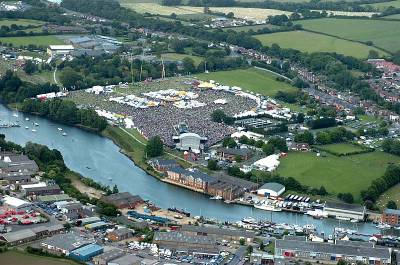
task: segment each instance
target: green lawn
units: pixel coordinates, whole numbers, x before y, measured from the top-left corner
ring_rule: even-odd
[[[4,37],[0,39],[1,43],[10,43],[14,45],[15,46],[24,46],[32,44],[32,45],[43,46],[62,44],[63,44],[63,41],[55,36],[51,35],[46,35],[48,36],[36,36],[16,37]]]
[[[3,26],[10,26],[13,24],[15,24],[21,26],[26,26],[30,25],[35,26],[40,26],[44,24],[46,22],[38,20],[22,19],[0,19],[0,27]]]
[[[290,48],[306,52],[334,52],[359,58],[367,58],[368,54],[370,50],[375,50],[382,54],[387,54],[384,52],[361,43],[344,40],[320,34],[304,31],[292,31],[290,32],[283,32],[268,34],[256,35],[255,37],[261,41],[265,45],[269,46],[275,43],[284,48]]]
[[[165,53],[167,54],[162,54],[162,58],[165,59],[181,61],[186,57],[188,57],[194,60],[195,65],[198,66],[201,62],[203,59],[202,57],[191,55],[186,54],[170,53]]]
[[[369,20],[365,19],[341,19],[327,18],[325,19],[318,19],[299,21],[305,29],[328,34],[351,40],[362,41],[360,42],[372,41],[374,45],[383,49],[394,52],[400,49],[400,21]]]
[[[397,1],[380,2],[382,3],[366,4],[362,6],[371,6],[380,10],[384,10],[391,6],[395,7],[396,8],[400,8],[400,0],[395,0]]]
[[[20,264],[29,265],[76,265],[80,264],[71,260],[70,260],[59,258],[55,258],[39,256],[23,252],[10,250],[10,251],[5,252],[0,254],[0,260],[4,260],[2,261],[6,262],[1,264],[12,265],[22,265]]]
[[[394,14],[396,15],[391,15],[383,17],[385,19],[395,19],[400,20],[400,14]]]
[[[245,69],[227,71],[211,72],[207,74],[205,73],[196,75],[199,79],[207,81],[209,80],[213,80],[222,84],[241,87],[244,91],[246,90],[261,94],[267,96],[273,96],[279,91],[294,91],[297,89],[289,84],[282,82],[276,80],[276,76],[270,73],[260,70],[253,68]]]
[[[330,193],[348,192],[352,193],[356,201],[360,201],[360,191],[367,188],[370,184],[372,180],[382,176],[389,162],[397,163],[400,162],[400,157],[381,152],[376,151],[369,153],[343,157],[339,157],[328,154],[324,157],[317,157],[315,152],[304,153],[290,152],[288,156],[281,159],[281,163],[278,169],[278,173],[282,176],[287,177],[293,177],[302,183],[309,186],[318,188],[323,185]]]
[[[388,201],[393,200],[395,203],[396,201],[397,206],[400,207],[400,184],[397,185],[391,188],[381,195],[376,204],[382,210],[386,208],[386,205]]]
[[[351,144],[347,143],[340,143],[336,144],[332,144],[317,146],[316,147],[322,150],[325,150],[340,154],[352,153],[361,151],[365,150],[363,148],[356,145]]]

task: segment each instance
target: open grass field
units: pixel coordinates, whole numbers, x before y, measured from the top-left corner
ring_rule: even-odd
[[[270,24],[262,24],[258,25],[244,26],[237,27],[223,28],[224,31],[232,30],[238,32],[247,32],[251,30],[256,31],[260,29],[268,28],[272,29],[273,28],[279,28],[279,26],[275,26]]]
[[[194,60],[195,65],[198,66],[201,62],[203,58],[198,56],[184,54],[172,53],[165,53],[167,54],[162,54],[162,58],[165,59],[174,60],[178,60],[182,61],[184,58],[188,57]]]
[[[384,10],[391,6],[395,7],[396,8],[400,8],[400,0],[395,0],[397,1],[380,2],[382,3],[366,4],[362,6],[371,6],[380,10]]]
[[[44,24],[45,22],[39,20],[21,19],[0,19],[0,27],[3,26],[10,26],[13,24],[15,24],[19,26],[26,26],[30,25],[35,26],[40,26]]]
[[[301,153],[291,153],[286,157],[281,159],[281,163],[278,169],[278,173],[282,176],[287,177],[293,177],[302,183],[309,186],[318,188],[323,185],[329,193],[349,192],[353,195],[356,201],[360,201],[360,191],[367,188],[373,180],[383,175],[387,166],[391,162],[396,163],[400,162],[400,158],[386,153],[376,151],[370,153],[341,157],[334,156],[329,154],[325,157],[317,157],[315,152]]]
[[[322,149],[320,150],[325,150],[333,152],[340,154],[352,153],[357,152],[365,150],[364,149],[358,146],[352,144],[346,143],[339,143],[337,144],[330,144],[326,145],[318,146],[315,147]]]
[[[265,45],[269,46],[275,43],[284,48],[290,48],[310,53],[315,52],[334,52],[359,58],[367,58],[369,51],[374,50],[378,51],[381,55],[385,55],[387,53],[361,43],[344,40],[320,34],[304,31],[291,31],[289,32],[281,32],[269,34],[255,35],[255,37],[261,41]]]
[[[24,46],[32,44],[33,45],[44,46],[60,44],[63,44],[63,41],[55,36],[51,35],[47,35],[49,36],[35,36],[15,37],[4,37],[0,39],[1,43],[10,43],[14,46]]]
[[[385,209],[388,201],[393,200],[395,203],[396,201],[397,206],[400,207],[400,184],[397,185],[391,188],[381,195],[376,204],[381,210]]]
[[[370,41],[376,46],[389,51],[394,52],[400,49],[400,21],[369,20],[365,19],[341,19],[327,18],[325,19],[304,20],[299,22],[305,29],[328,34],[351,40],[359,41],[363,42]]]
[[[386,19],[393,19],[400,20],[400,14],[394,14],[396,15],[392,15],[384,17],[382,18]]]
[[[247,90],[267,96],[273,96],[279,91],[294,91],[297,89],[289,84],[275,80],[276,76],[270,73],[260,70],[252,68],[244,69],[227,71],[223,71],[200,74],[196,75],[199,79],[208,81],[209,80],[213,80],[222,84],[241,87],[243,90]]]
[[[11,250],[0,254],[0,259],[5,263],[1,263],[1,264],[12,265],[22,265],[20,264],[29,265],[77,265],[79,264],[71,260],[46,257],[38,256],[27,253],[17,251],[13,251]]]
[[[132,9],[140,13],[146,13],[164,15],[170,15],[174,13],[179,16],[185,15],[196,14],[203,14],[204,8],[202,7],[180,6],[172,7],[174,6],[163,6],[159,4],[150,2],[144,3],[138,3],[134,1],[130,0],[120,0],[121,5],[128,8]],[[244,18],[252,20],[265,20],[269,16],[284,14],[290,15],[293,12],[290,12],[272,9],[250,8],[229,7],[211,7],[210,10],[215,12],[219,12],[226,13],[233,12],[236,17],[240,18]]]

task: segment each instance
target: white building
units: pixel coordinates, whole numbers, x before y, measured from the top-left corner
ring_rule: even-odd
[[[49,46],[47,49],[47,53],[52,57],[59,55],[60,55],[64,56],[68,54],[74,50],[74,47],[71,45],[49,45]]]
[[[195,153],[199,153],[200,151],[204,149],[204,145],[207,139],[207,138],[199,136],[198,134],[192,133],[182,133],[178,136],[173,136],[173,140],[175,144],[175,148],[182,151],[189,151],[189,150]]]
[[[268,156],[257,161],[253,164],[255,168],[259,169],[260,170],[264,170],[270,172],[271,172],[278,168],[278,167],[280,163],[279,159],[279,155],[275,154]]]
[[[10,196],[5,196],[3,199],[3,200],[4,205],[17,209],[19,209],[23,208],[28,207],[31,205],[28,201],[22,200],[18,198]]]
[[[338,219],[344,219],[351,220],[351,219],[360,221],[364,219],[366,210],[365,206],[351,204],[327,202],[324,208],[324,212],[329,216],[334,217]]]
[[[282,194],[285,190],[285,186],[284,186],[281,184],[273,182],[269,182],[271,183],[266,183],[257,190],[257,194],[260,195],[268,197],[268,196],[277,197]]]

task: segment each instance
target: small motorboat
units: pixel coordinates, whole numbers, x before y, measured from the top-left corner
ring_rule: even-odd
[[[62,128],[58,128],[58,131],[63,131],[63,129]]]
[[[37,132],[37,130],[35,129],[30,130],[33,132]]]

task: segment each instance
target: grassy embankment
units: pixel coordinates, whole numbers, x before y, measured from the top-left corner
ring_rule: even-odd
[[[9,251],[2,253],[0,253],[0,260],[4,262],[0,264],[11,265],[23,265],[21,264],[30,265],[79,265],[80,263],[75,262],[71,260],[61,258],[57,258],[41,256],[31,254],[24,252],[13,250],[9,250]]]

